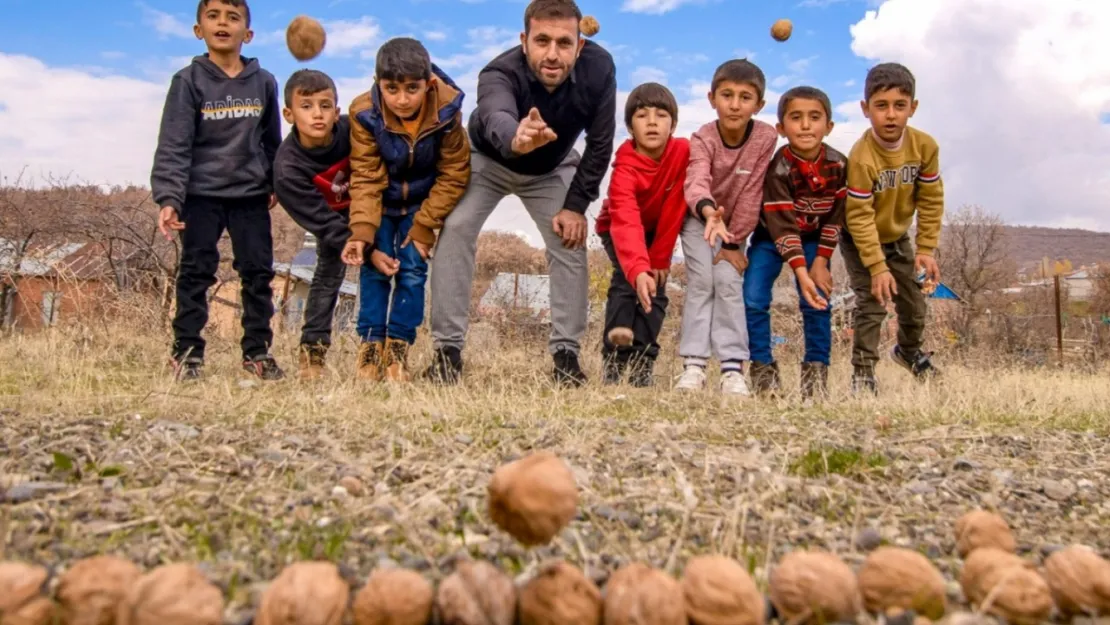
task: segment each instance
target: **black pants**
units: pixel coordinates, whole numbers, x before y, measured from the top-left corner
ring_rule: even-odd
[[[607,295],[602,355],[607,358],[615,352],[618,356],[635,357],[646,357],[653,360],[658,356],[659,348],[657,340],[662,328],[669,301],[664,287],[657,288],[657,294],[652,300],[651,312],[646,314],[639,304],[635,287],[627,281],[620,266],[611,237],[607,233],[600,236],[605,250],[613,265],[613,272]],[[608,341],[608,332],[615,327],[626,327],[632,330],[634,338],[632,346],[615,346]],[[650,234],[646,245],[651,246]]]
[[[194,197],[186,197],[181,217],[185,225],[182,235],[182,255],[176,285],[176,314],[173,322],[175,358],[204,357],[205,341],[200,334],[208,320],[207,290],[215,284],[220,258],[217,244],[226,228],[230,236],[233,253],[233,267],[240,277],[242,310],[241,320],[243,331],[241,347],[244,358],[267,353],[274,337],[270,323],[274,313],[272,282],[274,277],[271,221],[267,196],[231,199]]]
[[[317,237],[317,260],[313,280],[309,289],[301,338],[301,345],[317,345],[330,346],[334,313],[347,268],[341,259],[342,248],[332,247]]]

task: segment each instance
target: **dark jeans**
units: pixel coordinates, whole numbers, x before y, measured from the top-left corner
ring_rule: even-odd
[[[333,247],[317,238],[317,260],[312,283],[309,290],[301,336],[301,344],[330,346],[334,313],[345,274],[346,266],[341,259],[342,248]]]
[[[657,340],[662,328],[669,302],[665,287],[657,287],[657,294],[652,300],[651,312],[646,314],[639,304],[635,286],[629,283],[620,267],[612,239],[607,233],[600,236],[606,252],[613,265],[613,271],[607,295],[602,355],[607,357],[615,352],[618,354],[641,355],[655,360],[659,352]],[[632,330],[634,339],[632,346],[616,347],[608,341],[608,332],[615,327],[626,327]],[[651,245],[650,236],[647,245]]]
[[[272,282],[274,277],[271,221],[267,196],[230,199],[191,197],[186,198],[180,218],[186,224],[182,234],[182,254],[176,284],[176,312],[173,322],[174,341],[173,352],[176,359],[190,356],[203,358],[206,342],[200,335],[209,317],[207,291],[215,282],[220,259],[218,245],[225,228],[230,236],[233,254],[233,266],[241,281],[242,329],[241,349],[245,358],[267,353],[274,337],[270,323],[274,313]]]
[[[898,344],[907,358],[912,359],[922,347],[926,315],[926,300],[919,286],[914,279],[915,250],[909,236],[905,235],[897,241],[882,245],[887,264],[895,280],[898,293],[893,297],[898,320]],[[852,360],[853,366],[873,368],[879,357],[878,351],[882,326],[887,314],[886,309],[871,295],[871,274],[863,264],[858,251],[846,230],[842,230],[840,247],[856,300]]]
[[[371,265],[368,257],[360,272],[360,298],[357,331],[362,340],[384,341],[387,337],[402,340],[411,344],[415,341],[417,329],[423,322],[425,302],[425,286],[429,266],[412,243],[402,248],[402,244],[412,226],[414,213],[403,217],[384,216],[375,238],[375,248],[400,261],[400,269],[394,277],[383,275]]]
[[[785,263],[772,240],[753,237],[748,253],[749,264],[744,276],[743,289],[746,321],[752,362],[770,364],[774,362],[770,312],[773,295],[773,286]],[[829,364],[831,347],[831,306],[823,311],[812,308],[803,298],[795,279],[803,320],[805,351],[804,361]],[[817,256],[818,240],[803,240],[803,250],[808,268]],[[829,294],[821,293],[829,300]]]

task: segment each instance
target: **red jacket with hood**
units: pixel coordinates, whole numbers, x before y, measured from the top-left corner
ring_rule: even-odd
[[[654,269],[669,269],[675,247],[687,210],[684,194],[684,186],[690,153],[690,145],[688,139],[671,137],[658,161],[637,152],[631,139],[625,141],[618,149],[613,163],[607,198],[596,221],[596,233],[610,235],[622,270],[629,283],[633,284],[640,273]],[[649,233],[653,235],[650,247],[646,244]]]

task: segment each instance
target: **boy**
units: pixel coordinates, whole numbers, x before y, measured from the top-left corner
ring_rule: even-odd
[[[315,379],[323,376],[327,352],[331,344],[331,332],[335,307],[346,270],[341,255],[349,236],[350,131],[348,117],[339,113],[335,83],[326,73],[303,68],[293,73],[285,84],[283,116],[293,127],[278,149],[275,159],[274,187],[278,201],[296,223],[316,238],[317,262],[307,301],[299,351],[299,374],[302,379]]]
[[[207,290],[215,283],[219,260],[218,243],[225,229],[229,232],[234,258],[233,264],[241,280],[243,369],[265,380],[278,380],[285,375],[268,351],[273,337],[270,324],[274,311],[271,282],[274,276],[270,210],[275,203],[272,193],[272,163],[281,138],[276,79],[254,59],[241,56],[242,44],[251,42],[250,11],[246,0],[199,0],[194,35],[206,43],[207,52],[173,76],[165,104],[151,178],[153,200],[160,206],[159,229],[170,240],[172,231],[182,231],[182,249],[176,285],[176,313],[173,321],[174,339],[172,362],[176,379],[193,380],[200,377],[205,355],[205,341],[200,334],[208,319]]]
[[[678,122],[678,106],[673,94],[664,86],[657,83],[644,83],[633,89],[626,101],[624,120],[631,136],[617,150],[607,198],[603,203],[596,225],[596,230],[613,265],[613,272],[607,296],[602,354],[605,364],[604,383],[617,384],[627,367],[632,385],[642,387],[651,386],[653,365],[659,351],[657,340],[664,321],[668,299],[665,290],[673,253],[686,211],[683,189],[689,160],[689,140],[672,136]]]
[[[744,396],[749,394],[743,371],[743,363],[749,356],[741,283],[747,262],[743,248],[759,217],[764,176],[777,139],[774,127],[752,118],[764,107],[765,76],[757,66],[746,60],[730,60],[718,67],[713,77],[708,98],[718,116],[718,120],[704,124],[692,137],[690,163],[684,188],[685,200],[693,214],[686,218],[681,235],[688,279],[681,331],[680,354],[685,360],[685,369],[676,386],[680,390],[703,389],[706,381],[705,369],[711,348],[721,362],[721,391],[726,394]]]
[[[743,287],[747,326],[751,352],[751,380],[758,393],[776,392],[779,388],[779,370],[772,353],[770,309],[774,284],[785,262],[795,274],[802,314],[806,349],[801,368],[801,391],[805,400],[826,393],[831,342],[831,313],[828,300],[831,296],[832,282],[829,264],[838,242],[846,197],[847,158],[823,142],[833,128],[831,101],[825,93],[813,87],[802,86],[789,89],[779,100],[777,132],[789,141],[771,159],[763,189],[763,207],[759,223],[752,237]]]
[[[412,379],[405,360],[423,320],[428,259],[436,242],[436,232],[465,191],[470,175],[470,146],[460,115],[464,94],[446,74],[432,64],[424,46],[413,38],[395,38],[385,43],[377,53],[375,87],[355,99],[351,106],[351,179],[350,238],[342,255],[345,263],[362,266],[367,248],[372,248],[371,265],[361,267],[358,332],[363,341],[358,356],[358,378],[374,381],[382,379],[405,382]]]
[[[857,302],[854,327],[852,392],[877,392],[874,367],[878,359],[878,344],[888,302],[894,300],[899,326],[897,342],[892,352],[892,359],[922,380],[936,374],[928,352],[922,351],[926,309],[924,294],[915,278],[923,269],[926,285],[939,283],[940,271],[933,254],[939,242],[944,204],[937,143],[931,136],[906,124],[917,108],[914,77],[908,69],[897,63],[880,63],[868,72],[861,109],[872,125],[855,143],[849,155],[846,229],[842,234],[841,247]],[[907,232],[917,215],[916,252]]]

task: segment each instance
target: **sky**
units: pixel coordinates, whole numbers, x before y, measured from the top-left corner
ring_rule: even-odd
[[[728,59],[745,57],[759,65],[768,77],[767,103],[759,118],[772,124],[779,95],[789,87],[807,83],[827,91],[834,104],[836,127],[827,142],[846,153],[868,125],[858,106],[867,69],[880,61],[902,61],[916,74],[920,106],[911,122],[939,141],[948,208],[975,203],[1015,224],[1110,230],[1110,36],[1110,3],[1106,0],[580,0],[582,11],[598,18],[602,30],[593,38],[613,54],[618,68],[618,118],[627,93],[640,82],[659,81],[671,88],[680,102],[678,136],[688,136],[715,117],[705,98],[714,68]],[[170,77],[204,48],[192,35],[195,0],[52,0],[4,0],[6,19],[0,22],[0,176],[8,183],[44,185],[52,180],[109,185],[147,185],[161,111]],[[391,36],[417,36],[466,93],[465,114],[474,106],[478,71],[497,54],[518,44],[526,0],[254,0],[254,41],[243,48],[282,83],[301,66],[322,69],[336,79],[341,107],[370,87],[375,51]],[[302,64],[285,49],[284,27],[301,12],[322,20],[329,40],[322,56]],[[518,200],[509,197],[494,212],[486,228],[519,232],[534,245],[543,246],[537,230]],[[793,36],[782,44],[769,37],[770,25],[780,17],[793,20]],[[619,121],[618,142],[627,138]],[[601,199],[588,212],[596,218]]]

